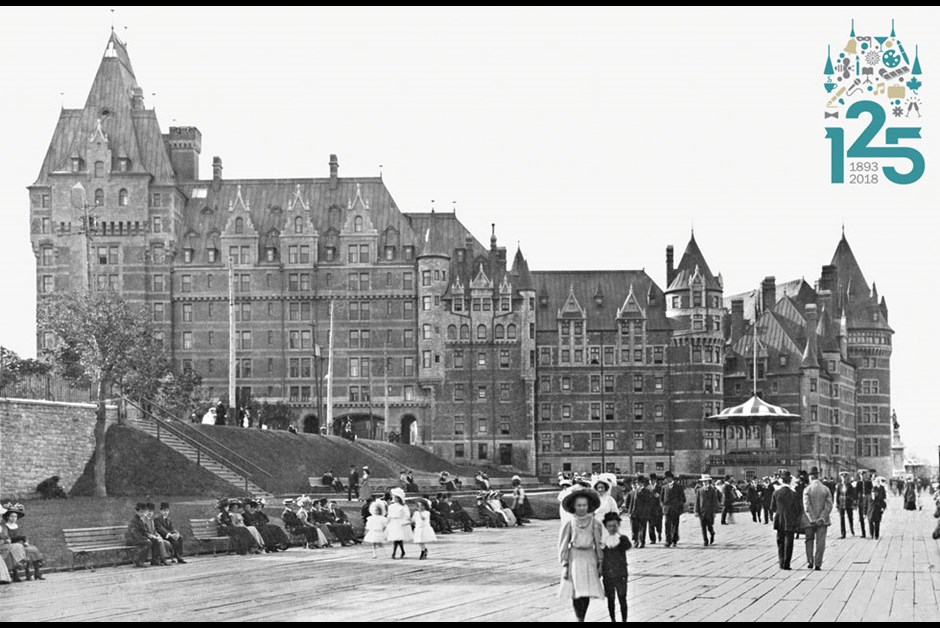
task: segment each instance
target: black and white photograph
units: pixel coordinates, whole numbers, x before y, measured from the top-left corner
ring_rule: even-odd
[[[940,620],[940,437],[933,365],[939,350],[935,280],[940,182],[930,99],[940,20],[937,7],[11,7],[0,9],[0,111],[0,282],[6,303],[0,310],[0,617],[7,621],[256,622],[935,622]]]

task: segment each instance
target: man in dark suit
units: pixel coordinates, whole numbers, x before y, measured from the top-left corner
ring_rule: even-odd
[[[160,514],[154,518],[154,524],[156,533],[170,545],[172,554],[171,559],[175,558],[178,564],[183,564],[186,562],[183,558],[183,544],[181,535],[175,527],[170,517],[170,506],[168,502],[162,502],[160,505]]]
[[[665,476],[666,483],[663,488],[662,505],[665,521],[665,539],[666,547],[671,546],[675,547],[679,539],[679,526],[680,516],[685,509],[686,499],[684,488],[676,482],[672,471],[666,471]]]
[[[442,502],[450,509],[450,518],[462,525],[464,532],[472,532],[474,523],[470,516],[456,499],[452,498],[450,494],[446,494]]]
[[[352,502],[353,494],[355,494],[356,498],[359,499],[359,473],[355,466],[351,464],[348,480],[347,493],[348,491],[348,500]]]
[[[735,488],[733,483],[733,479],[731,475],[726,475],[721,490],[722,499],[721,524],[726,525],[730,517],[733,524],[733,505],[735,497]]]
[[[795,533],[799,529],[802,507],[799,497],[791,484],[792,476],[788,470],[782,470],[780,478],[781,484],[775,491],[773,496],[772,509],[774,513],[774,528],[777,532],[778,557],[780,568],[784,570],[790,570],[793,550]]]
[[[647,530],[653,515],[653,507],[654,497],[652,492],[649,487],[649,479],[645,476],[640,476],[638,480],[638,487],[633,491],[632,508],[630,514],[635,547],[640,548],[645,547],[646,537]]]
[[[862,538],[866,538],[865,520],[871,503],[871,497],[873,486],[867,470],[861,470],[857,473],[859,477],[855,485],[856,499],[860,529]]]
[[[841,538],[846,538],[846,517],[848,518],[849,526],[852,535],[855,536],[853,516],[856,500],[855,488],[851,485],[849,472],[842,471],[840,475],[841,480],[836,490],[836,504],[839,511],[841,534]]]
[[[765,477],[762,484],[761,491],[761,502],[763,513],[763,520],[764,524],[768,524],[770,522],[771,514],[772,500],[774,491],[774,487],[769,477]]]
[[[747,492],[746,496],[753,522],[760,523],[761,497],[760,489],[756,479],[752,479],[747,485],[746,491]]]
[[[696,490],[695,513],[699,518],[705,547],[714,543],[715,534],[714,527],[714,519],[716,514],[720,508],[718,490],[713,486],[711,476],[707,475],[702,475],[701,480],[702,486]]]
[[[157,533],[154,521],[156,509],[154,503],[146,503],[146,513],[143,520],[148,531],[148,535],[151,540],[152,547],[151,558],[151,565],[169,566],[167,559],[172,551],[171,547],[169,542],[165,540]]]
[[[125,535],[125,544],[131,546],[137,547],[138,551],[134,559],[134,567],[143,568],[147,566],[145,562],[151,552],[151,540],[147,526],[145,522],[146,514],[146,503],[137,503],[135,509],[135,515],[128,524]]]
[[[651,544],[657,543],[657,537],[661,542],[663,538],[663,520],[664,512],[662,506],[662,499],[663,489],[661,481],[655,474],[650,474],[650,490],[653,496],[649,526],[649,532]]]

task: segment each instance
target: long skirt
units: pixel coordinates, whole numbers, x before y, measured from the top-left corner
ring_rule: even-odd
[[[569,579],[562,579],[559,591],[559,599],[596,598],[605,598],[600,575],[598,573],[598,566],[595,552],[591,549],[577,549],[571,548],[569,556]]]
[[[256,526],[264,542],[264,546],[268,549],[287,549],[290,545],[290,539],[284,530],[278,526],[273,524],[265,524],[260,526]]]
[[[339,540],[342,543],[350,542],[354,540],[354,532],[352,527],[350,524],[340,523],[330,523],[326,525]]]
[[[27,556],[24,546],[18,543],[8,543],[0,546],[0,556],[8,569],[12,570],[21,565],[27,560]]]
[[[11,583],[11,577],[6,565],[4,561],[0,559],[0,583]]]
[[[300,525],[292,528],[290,532],[295,535],[303,536],[305,539],[308,545],[313,545],[316,547],[322,547],[327,545],[327,540],[321,531],[313,525]]]
[[[246,527],[230,526],[220,526],[220,532],[225,535],[230,537],[231,541],[232,550],[241,555],[248,553],[258,548],[259,546],[254,537]]]
[[[373,494],[372,483],[367,479],[361,482],[359,489],[359,499],[362,501],[367,501]]]

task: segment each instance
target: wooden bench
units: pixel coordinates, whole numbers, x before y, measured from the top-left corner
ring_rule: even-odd
[[[202,546],[209,545],[214,556],[216,553],[216,546],[218,542],[223,541],[226,543],[226,551],[229,551],[230,545],[230,538],[227,536],[220,536],[218,533],[218,524],[216,519],[190,519],[190,525],[194,540]]]
[[[110,552],[120,556],[123,552],[125,559],[129,558],[129,553],[137,551],[138,547],[127,545],[124,538],[126,530],[126,526],[111,526],[106,527],[63,529],[67,549],[72,553],[72,570],[76,569],[76,561],[84,559],[88,568],[93,571],[92,556],[98,553]],[[112,564],[116,565],[119,559]]]

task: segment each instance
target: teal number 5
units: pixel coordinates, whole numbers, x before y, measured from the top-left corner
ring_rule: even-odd
[[[898,146],[899,139],[920,139],[920,127],[908,127],[888,128],[885,132],[885,139],[888,146],[870,146],[884,126],[886,119],[885,111],[878,103],[871,101],[858,101],[850,106],[846,113],[846,118],[858,118],[864,113],[868,113],[872,119],[846,153],[844,146],[844,130],[836,127],[826,127],[827,139],[832,140],[831,149],[831,183],[844,183],[844,154],[849,158],[868,159],[904,159],[911,163],[911,170],[903,174],[891,165],[882,168],[886,178],[894,183],[904,185],[913,183],[921,178],[925,170],[925,161],[923,155],[915,148]]]

